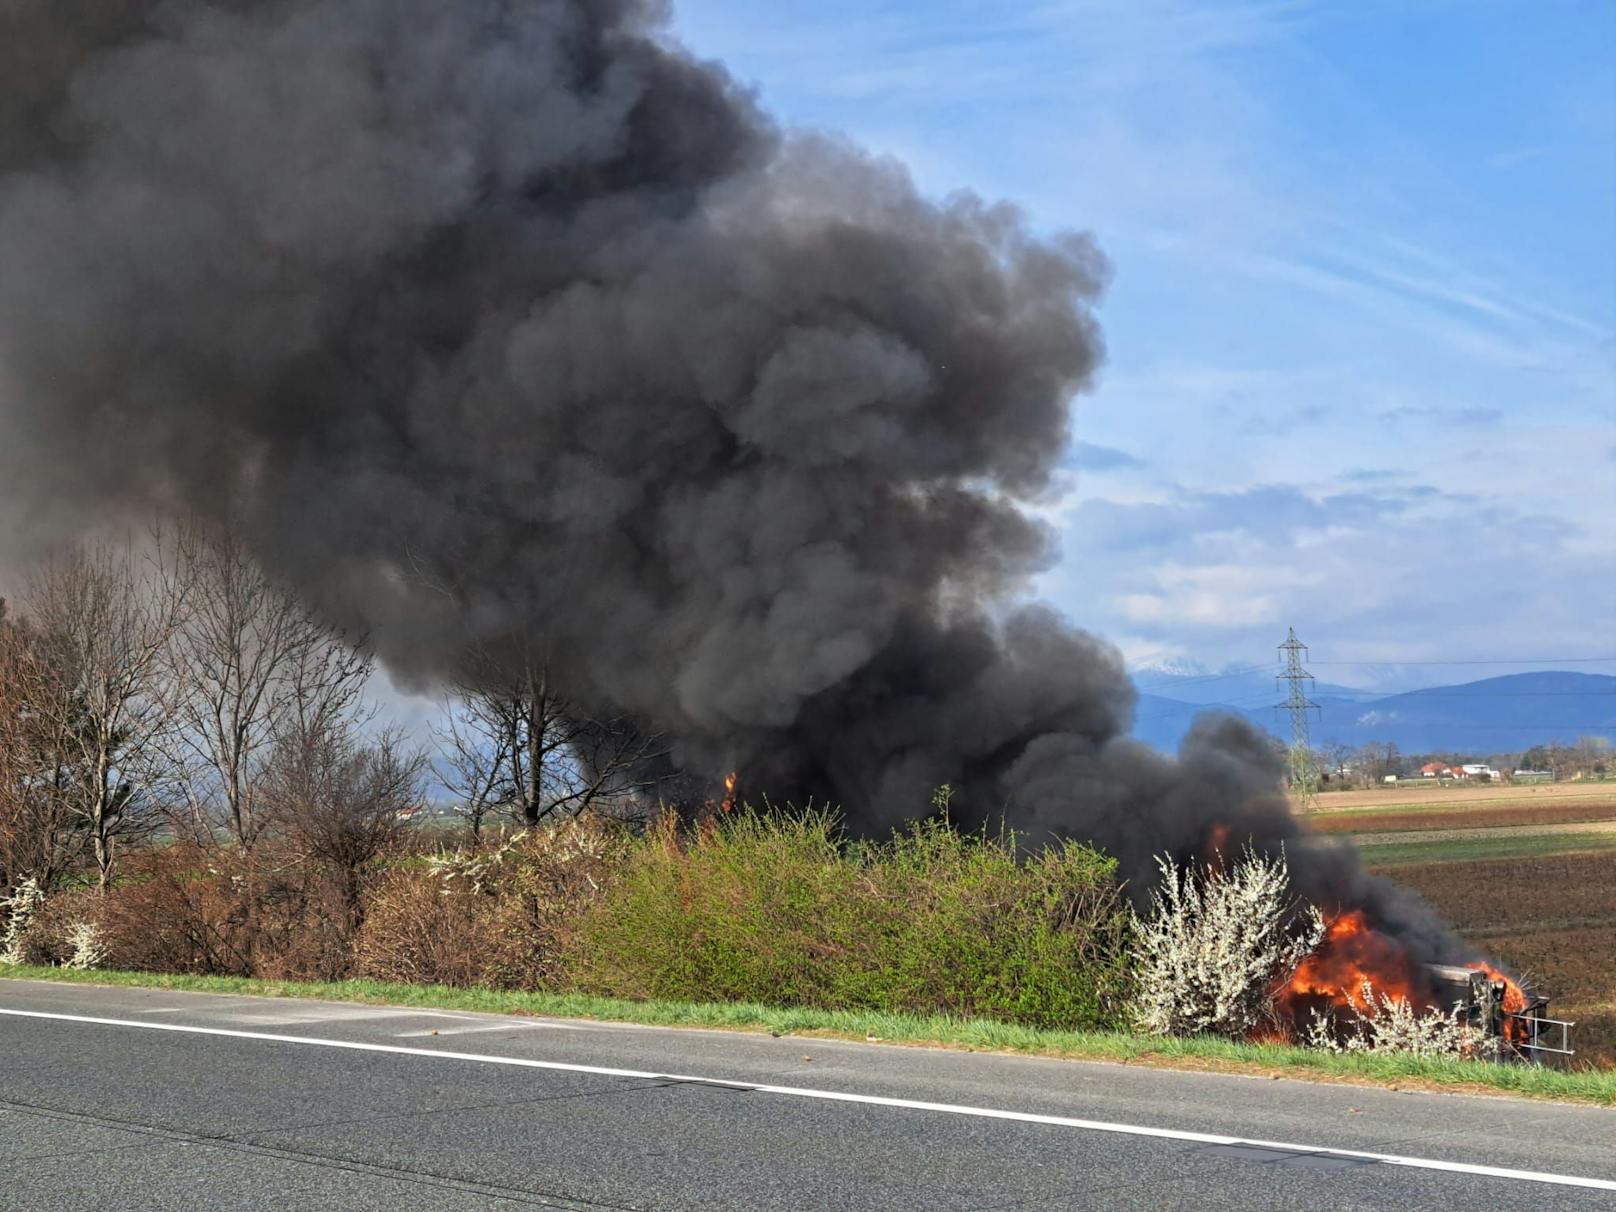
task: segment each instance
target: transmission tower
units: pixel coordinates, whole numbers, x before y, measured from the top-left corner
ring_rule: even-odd
[[[1303,809],[1311,807],[1318,783],[1309,736],[1309,712],[1319,710],[1318,705],[1310,700],[1308,694],[1314,679],[1302,664],[1308,648],[1299,641],[1293,628],[1289,628],[1286,641],[1278,649],[1284,668],[1276,680],[1284,684],[1287,694],[1286,701],[1278,707],[1287,711],[1291,717],[1292,742],[1289,754],[1290,787],[1301,798]]]

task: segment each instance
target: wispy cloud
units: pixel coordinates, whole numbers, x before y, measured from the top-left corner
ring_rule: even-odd
[[[1427,406],[1401,406],[1380,412],[1379,418],[1382,422],[1393,424],[1410,421],[1429,421],[1446,425],[1483,426],[1495,425],[1502,420],[1504,415],[1501,409],[1477,406],[1454,408],[1447,408]]]
[[[1487,158],[1487,164],[1494,169],[1505,170],[1512,169],[1539,159],[1548,154],[1551,149],[1547,144],[1510,149],[1494,153]]]
[[[1136,469],[1146,466],[1142,460],[1120,449],[1083,441],[1074,441],[1062,463],[1065,467],[1082,471],[1108,471]]]

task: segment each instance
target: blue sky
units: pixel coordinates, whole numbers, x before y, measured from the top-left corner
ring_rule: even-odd
[[[967,188],[1019,202],[1040,228],[1092,230],[1112,260],[1115,278],[1100,311],[1110,353],[1097,390],[1076,402],[1076,444],[1047,515],[1062,530],[1065,558],[1038,588],[1082,625],[1111,637],[1136,664],[1192,659],[1213,667],[1265,662],[1293,624],[1321,660],[1384,663],[1330,668],[1334,681],[1461,680],[1502,669],[1392,667],[1404,662],[1616,656],[1616,4],[1458,0],[1191,3],[1186,0],[1048,0],[1044,2],[676,0],[677,31],[697,52],[721,59],[787,122],[837,129],[905,161],[928,192]],[[1616,674],[1616,662],[1575,667]]]

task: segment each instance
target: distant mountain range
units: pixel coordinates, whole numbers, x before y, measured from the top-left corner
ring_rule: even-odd
[[[1311,713],[1310,733],[1315,746],[1343,744],[1356,747],[1374,741],[1394,741],[1404,752],[1457,751],[1485,754],[1513,751],[1585,735],[1603,735],[1616,741],[1616,676],[1557,671],[1506,675],[1458,685],[1434,686],[1388,696],[1320,681],[1309,694],[1320,710]],[[1133,735],[1159,748],[1174,750],[1199,712],[1220,710],[1239,715],[1261,728],[1289,740],[1289,715],[1275,707],[1286,698],[1271,672],[1248,671],[1217,675],[1151,668],[1134,676],[1140,692]]]

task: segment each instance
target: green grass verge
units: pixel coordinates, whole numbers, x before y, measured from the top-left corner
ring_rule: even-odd
[[[1423,841],[1389,842],[1358,846],[1365,864],[1377,866],[1432,862],[1535,857],[1544,855],[1608,850],[1616,847],[1616,832],[1558,832],[1541,834],[1518,834],[1495,836],[1482,833],[1472,836]]]
[[[1283,1045],[1238,1044],[1216,1039],[1166,1039],[1111,1033],[1046,1030],[981,1020],[772,1007],[742,1003],[633,1002],[580,995],[531,993],[356,981],[329,983],[63,969],[0,965],[0,977],[85,984],[363,1003],[485,1013],[552,1016],[662,1026],[712,1028],[838,1038],[1186,1068],[1256,1071],[1295,1078],[1437,1087],[1616,1106],[1616,1070],[1566,1072],[1523,1065],[1503,1065],[1392,1055],[1335,1055]]]

